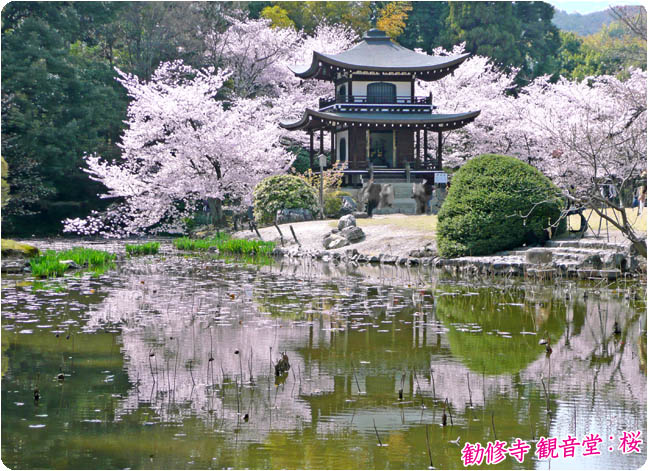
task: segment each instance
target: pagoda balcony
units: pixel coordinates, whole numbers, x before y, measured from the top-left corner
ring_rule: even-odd
[[[346,108],[350,105],[355,108],[358,105],[371,107],[371,105],[391,105],[399,108],[404,107],[416,107],[425,106],[429,112],[432,102],[432,97],[431,94],[427,96],[384,96],[350,95],[337,95],[333,97],[319,98],[319,109],[321,110],[336,105],[344,105],[339,108]]]

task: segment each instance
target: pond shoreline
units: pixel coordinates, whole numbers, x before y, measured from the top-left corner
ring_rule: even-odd
[[[267,227],[259,230],[264,240],[274,241],[277,245],[273,252],[274,256],[280,257],[317,259],[327,263],[362,263],[408,266],[431,266],[453,275],[517,276],[546,279],[565,278],[612,280],[628,277],[646,276],[646,260],[635,253],[628,242],[619,236],[613,236],[608,239],[588,237],[580,239],[564,238],[549,241],[544,247],[523,247],[486,256],[443,258],[438,255],[433,233],[387,224],[373,224],[369,226],[361,226],[365,233],[365,238],[359,242],[339,248],[326,250],[322,246],[322,238],[333,228],[335,220],[315,221],[281,225],[283,241],[275,227]],[[249,231],[241,231],[234,234],[235,237],[258,239],[257,235]],[[297,241],[285,234],[291,234],[290,225],[294,228]]]

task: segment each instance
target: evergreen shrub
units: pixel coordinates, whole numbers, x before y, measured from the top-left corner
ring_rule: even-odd
[[[339,217],[342,206],[342,197],[347,196],[351,197],[350,193],[343,191],[337,190],[335,191],[329,191],[324,194],[324,212],[326,216],[332,218]]]
[[[256,220],[261,223],[272,223],[278,210],[285,209],[307,209],[315,213],[318,207],[316,193],[314,189],[301,177],[290,175],[279,175],[266,178],[255,187],[254,194],[254,215]]]
[[[559,220],[564,204],[558,188],[537,169],[515,158],[501,155],[486,154],[473,159],[460,168],[454,176],[447,196],[438,215],[437,245],[440,256],[448,257],[488,255],[498,251],[518,247],[531,240],[546,240],[545,229]],[[565,232],[564,217],[557,228],[552,229],[553,233]]]

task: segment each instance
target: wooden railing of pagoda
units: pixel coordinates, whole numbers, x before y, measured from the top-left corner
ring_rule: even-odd
[[[356,95],[337,95],[333,97],[321,98],[319,100],[319,105],[320,109],[336,104],[379,104],[402,105],[432,105],[432,96],[378,96]]]

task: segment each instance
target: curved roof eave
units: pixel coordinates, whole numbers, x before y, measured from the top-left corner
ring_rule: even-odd
[[[457,66],[466,60],[471,54],[467,53],[456,56],[448,56],[449,60],[440,62],[436,64],[431,64],[416,66],[392,66],[394,67],[363,64],[354,64],[338,60],[333,57],[314,51],[312,60],[310,65],[296,65],[288,68],[296,75],[301,78],[310,78],[316,76],[320,66],[320,62],[330,65],[350,70],[367,71],[398,72],[425,72],[432,71],[449,67]],[[422,57],[433,57],[427,56],[421,54]]]
[[[481,112],[481,110],[452,114],[432,114],[417,120],[418,116],[409,116],[408,119],[401,119],[407,115],[398,113],[401,117],[400,121],[397,116],[390,116],[386,118],[371,118],[371,114],[364,112],[362,117],[352,116],[345,117],[344,114],[335,114],[317,111],[307,108],[300,120],[291,123],[281,122],[279,123],[282,128],[292,130],[299,129],[307,125],[310,117],[342,122],[386,124],[434,124],[458,121],[463,120],[474,120]]]

